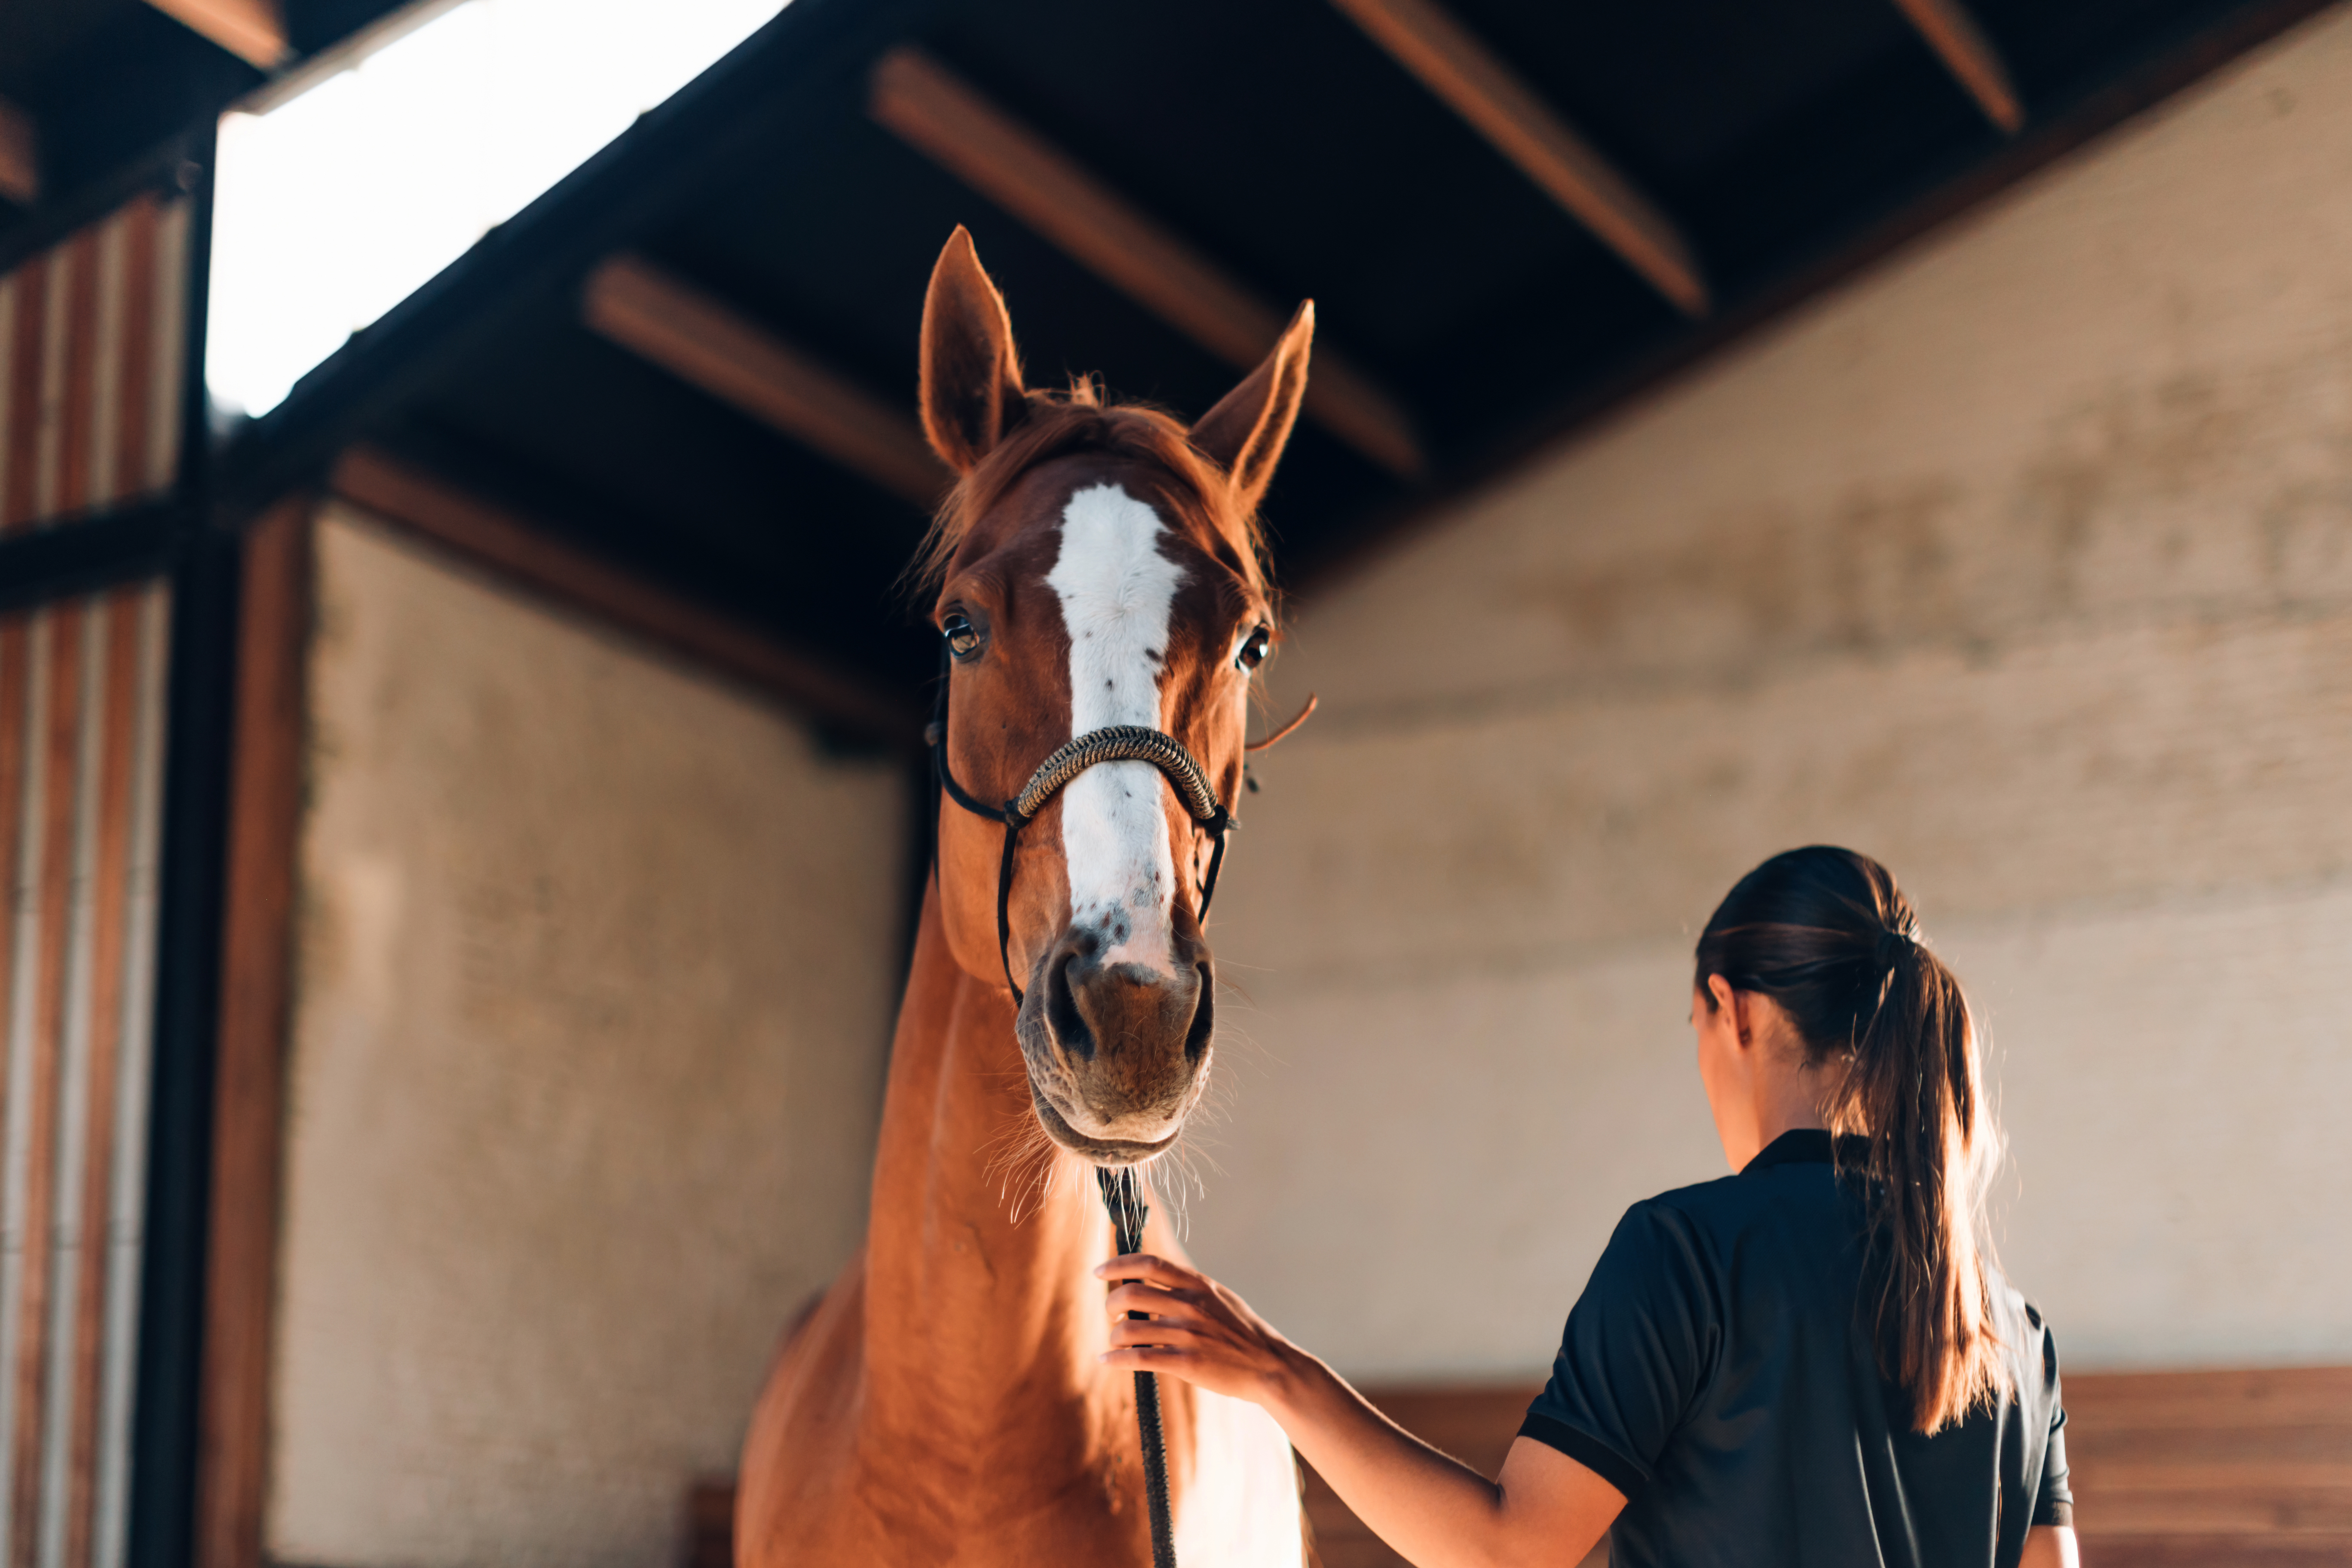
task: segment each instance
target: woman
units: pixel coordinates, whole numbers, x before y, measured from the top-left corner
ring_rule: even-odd
[[[1114,1365],[1168,1373],[1265,1406],[1359,1518],[1420,1568],[1578,1563],[1607,1531],[1612,1564],[1899,1565],[2075,1564],[2055,1350],[2039,1316],[1994,1268],[1982,1233],[1980,1194],[2000,1144],[1959,983],[1916,938],[1915,913],[1885,868],[1854,851],[1816,847],[1779,855],[1740,879],[1699,939],[1691,1017],[1702,1078],[1732,1176],[1663,1194],[1626,1213],[1570,1315],[1549,1380],[1493,1483],[1389,1423],[1320,1361],[1286,1341],[1230,1291],[1195,1272],[1140,1254],[1108,1264]]]

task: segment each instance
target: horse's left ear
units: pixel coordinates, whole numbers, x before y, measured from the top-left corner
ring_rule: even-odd
[[[968,475],[1027,411],[1021,368],[1003,299],[980,263],[968,231],[959,224],[936,263],[925,302],[919,348],[919,401],[924,429],[934,450],[956,473]]]
[[[1228,470],[1236,511],[1245,517],[1255,510],[1267,487],[1295,425],[1307,385],[1314,316],[1312,300],[1302,302],[1288,326],[1261,365],[1193,425],[1189,437],[1193,447]]]

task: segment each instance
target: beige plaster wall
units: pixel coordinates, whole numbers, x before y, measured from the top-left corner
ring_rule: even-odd
[[[310,800],[302,844],[299,1003],[294,1035],[267,1544],[273,1560],[332,1566],[669,1563],[688,1479],[728,1472],[781,1323],[842,1264],[860,1234],[885,1047],[898,981],[907,813],[896,765],[827,758],[794,718],[607,635],[478,584],[335,509],[320,528]]]
[[[1194,1209],[1196,1250],[1287,1329],[1352,1372],[1390,1377],[1517,1373],[1539,1367],[1614,1218],[1637,1196],[1721,1172],[1684,1027],[1690,941],[1730,881],[1770,851],[1814,840],[1850,842],[1892,863],[1990,1019],[2014,1155],[2001,1194],[2004,1255],[2078,1366],[2352,1359],[2352,1167],[2341,1156],[2352,1082],[2352,16],[2338,9],[1507,479],[1305,607],[1275,682],[1278,710],[1318,689],[1322,716],[1262,763],[1214,933],[1241,1000],[1212,1184]]]

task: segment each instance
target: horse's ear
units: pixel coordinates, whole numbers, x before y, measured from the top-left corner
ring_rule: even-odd
[[[937,454],[959,474],[969,473],[1026,413],[1022,373],[1003,299],[979,262],[969,231],[958,225],[935,264],[925,302],[920,342],[920,411],[927,437]]]
[[[1265,493],[1296,422],[1307,385],[1314,316],[1312,300],[1302,302],[1287,327],[1262,364],[1198,421],[1189,433],[1192,445],[1228,470],[1234,501],[1242,516],[1253,512]]]

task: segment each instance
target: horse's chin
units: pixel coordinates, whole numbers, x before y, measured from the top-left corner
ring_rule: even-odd
[[[1176,1117],[1164,1136],[1150,1142],[1097,1138],[1080,1132],[1031,1083],[1033,1108],[1041,1126],[1054,1143],[1100,1168],[1118,1168],[1145,1164],[1172,1148],[1181,1136],[1185,1118]]]

